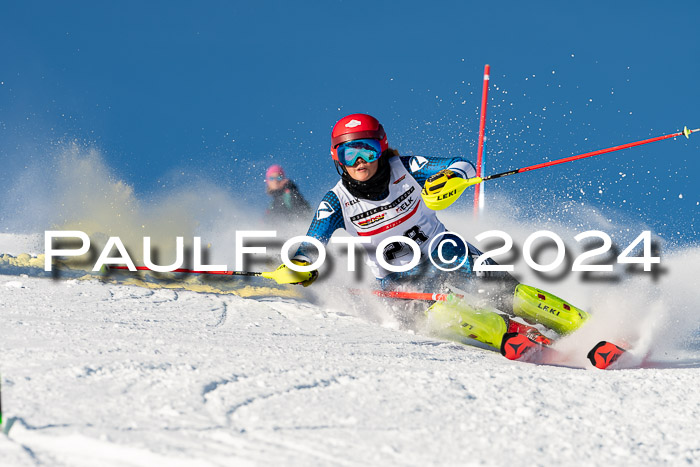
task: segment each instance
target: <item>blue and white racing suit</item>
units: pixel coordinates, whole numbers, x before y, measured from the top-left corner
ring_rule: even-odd
[[[418,283],[426,289],[434,289],[436,281],[443,281],[447,276],[428,261],[431,255],[437,264],[443,263],[438,256],[438,246],[443,242],[442,253],[444,259],[457,258],[456,262],[450,263],[448,267],[458,264],[466,257],[464,264],[458,269],[450,273],[467,279],[471,277],[474,259],[481,254],[473,245],[466,244],[447,232],[434,211],[426,206],[421,197],[422,187],[428,178],[442,170],[449,169],[462,178],[476,177],[474,166],[462,157],[444,158],[416,156],[394,156],[389,160],[391,172],[387,193],[381,200],[375,201],[355,197],[346,189],[341,180],[324,196],[306,235],[316,239],[325,245],[337,229],[343,229],[351,235],[367,239],[368,243],[363,244],[367,253],[367,263],[383,289],[393,289],[405,282]],[[408,237],[420,246],[421,256],[419,265],[406,272],[392,272],[381,266],[377,259],[379,254],[391,266],[404,266],[414,258],[413,250],[407,244],[397,241],[386,244],[380,251],[377,247],[384,239],[394,236]],[[310,243],[302,243],[293,259],[311,261],[315,249]],[[431,242],[436,236],[440,236],[439,241]],[[446,243],[448,239],[457,241]]]

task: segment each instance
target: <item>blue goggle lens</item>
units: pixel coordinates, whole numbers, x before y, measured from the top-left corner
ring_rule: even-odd
[[[363,139],[346,142],[337,147],[337,152],[338,158],[341,164],[349,166],[354,166],[359,158],[363,159],[365,162],[370,163],[376,161],[381,155],[381,142],[375,139]]]

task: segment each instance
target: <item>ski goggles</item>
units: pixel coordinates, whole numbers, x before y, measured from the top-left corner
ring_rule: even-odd
[[[284,176],[280,174],[281,175],[271,176],[267,177],[267,180],[270,181],[280,181],[284,180]]]
[[[362,139],[345,142],[338,146],[336,150],[339,162],[344,165],[349,166],[354,166],[359,158],[363,159],[365,162],[370,163],[378,160],[381,155],[381,145],[379,140],[373,139]]]

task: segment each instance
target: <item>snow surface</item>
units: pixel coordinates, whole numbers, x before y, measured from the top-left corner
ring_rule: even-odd
[[[2,275],[0,281],[3,418],[17,418],[8,436],[0,436],[0,456],[3,465],[444,465],[672,465],[700,463],[700,395],[700,361],[697,342],[683,350],[666,348],[643,368],[606,371],[537,365],[508,361],[495,352],[447,341],[399,327],[387,314],[363,312],[344,295],[336,295],[325,301],[278,297],[248,298],[183,290],[152,289],[94,280],[58,280],[20,275]],[[0,249],[21,248],[21,238],[4,235]]]

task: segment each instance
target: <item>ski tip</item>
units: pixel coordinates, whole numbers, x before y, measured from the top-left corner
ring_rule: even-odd
[[[615,362],[625,351],[624,349],[612,343],[605,341],[601,341],[591,349],[587,356],[590,361],[596,368],[605,369]]]

